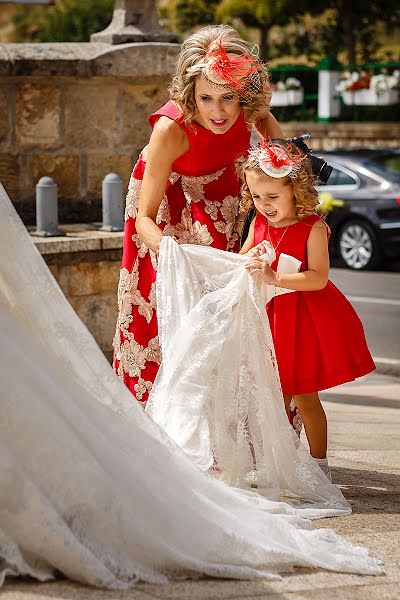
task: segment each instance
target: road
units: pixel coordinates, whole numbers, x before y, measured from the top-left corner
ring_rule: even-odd
[[[330,272],[330,279],[346,296],[354,306],[363,323],[371,353],[374,357],[391,361],[400,361],[400,273],[386,272],[361,272],[345,269],[333,268]]]

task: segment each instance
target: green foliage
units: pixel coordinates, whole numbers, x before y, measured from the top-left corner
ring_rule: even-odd
[[[160,15],[164,18],[169,19],[173,24],[175,29],[182,33],[184,33],[196,26],[205,26],[215,22],[215,8],[219,0],[171,0],[160,8]]]
[[[258,28],[269,27],[275,24],[285,23],[293,16],[304,10],[304,3],[300,0],[223,0],[221,1],[216,11],[216,16],[219,21],[230,21],[235,18],[240,18],[246,26]]]
[[[59,0],[53,8],[41,8],[21,7],[17,12],[14,18],[14,22],[16,30],[16,37],[18,41],[29,39],[42,42],[83,42],[90,41],[90,35],[103,29],[111,22],[114,4],[114,0]]]
[[[175,27],[184,33],[197,26],[203,26],[210,23],[231,23],[236,29],[241,24],[258,32],[261,52],[264,59],[278,58],[282,56],[303,56],[314,62],[319,61],[322,56],[346,50],[347,57],[354,56],[358,62],[376,57],[381,43],[376,34],[377,24],[384,23],[390,31],[398,30],[400,22],[400,13],[397,0],[386,0],[382,2],[369,2],[365,0],[291,0],[169,0],[169,16]],[[276,30],[282,34],[275,35]]]

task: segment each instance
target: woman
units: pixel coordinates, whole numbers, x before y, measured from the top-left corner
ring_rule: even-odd
[[[210,26],[196,32],[185,41],[178,59],[175,77],[170,88],[170,101],[149,118],[153,130],[149,144],[143,151],[133,171],[126,202],[124,248],[118,295],[119,312],[114,343],[114,369],[138,400],[145,405],[161,361],[155,303],[155,282],[156,254],[163,235],[173,236],[178,242],[204,245],[226,250],[238,251],[244,216],[239,213],[239,197],[240,189],[236,166],[248,149],[252,123],[265,136],[282,137],[281,129],[269,110],[270,90],[266,68],[250,53],[249,45],[241,39],[235,30],[227,26]]]

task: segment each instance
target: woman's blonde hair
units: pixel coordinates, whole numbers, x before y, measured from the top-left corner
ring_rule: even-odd
[[[295,200],[295,208],[297,217],[302,218],[315,214],[322,215],[319,203],[318,193],[314,187],[317,179],[312,172],[310,163],[308,159],[305,159],[300,162],[296,177],[285,176],[283,184],[292,186]],[[241,190],[240,213],[246,213],[255,206],[246,179],[246,174],[251,172],[270,178],[261,168],[256,155],[252,153],[241,166]],[[293,144],[287,140],[281,139],[273,139],[271,143],[285,149],[289,156],[293,154],[298,157],[298,151],[293,149]]]
[[[185,123],[190,124],[194,117],[197,110],[195,99],[195,82],[199,74],[191,68],[197,64],[203,62],[207,53],[221,43],[226,52],[239,55],[252,53],[252,46],[240,37],[238,33],[231,27],[227,25],[212,25],[203,28],[192,34],[183,42],[176,67],[176,71],[169,88],[170,99],[175,102],[183,114]],[[269,83],[269,75],[265,66],[257,59],[257,70],[260,80],[259,91],[247,99],[240,101],[245,120],[250,123],[256,121],[257,113],[268,108],[271,96],[271,89]]]

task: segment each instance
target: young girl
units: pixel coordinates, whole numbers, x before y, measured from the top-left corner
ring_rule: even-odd
[[[327,446],[327,419],[318,395],[319,391],[353,380],[372,371],[375,367],[367,346],[362,324],[351,305],[340,291],[328,280],[329,268],[328,241],[330,230],[319,214],[317,193],[314,187],[315,181],[308,161],[304,154],[288,141],[276,139],[263,142],[252,150],[243,167],[242,201],[247,209],[254,204],[257,212],[240,253],[247,253],[251,259],[246,266],[250,273],[257,275],[266,283],[296,291],[274,298],[267,306],[285,402],[287,412],[293,399],[301,415],[312,455],[330,479],[330,472],[326,456]],[[282,253],[301,260],[300,272],[287,274],[279,272],[278,262]],[[275,257],[270,267],[261,255],[273,249]]]

